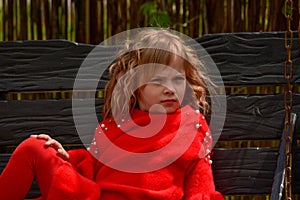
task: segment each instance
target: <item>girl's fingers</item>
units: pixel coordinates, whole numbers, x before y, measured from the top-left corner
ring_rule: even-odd
[[[32,135],[30,136],[38,139],[42,139],[46,141],[45,144],[46,147],[51,146],[56,148],[56,149],[60,147],[62,145],[59,142],[54,139],[52,139],[49,135],[45,134],[41,134],[37,135]]]
[[[69,161],[69,155],[65,150],[61,144],[57,141],[53,139],[46,141],[45,144],[46,147],[50,147],[56,150],[57,151],[57,155],[63,159],[67,161]]]
[[[57,149],[62,148],[62,146],[59,142],[54,139],[53,139],[48,135],[44,134],[41,134],[37,135],[31,135],[31,137],[34,137],[38,139],[42,139],[46,141],[45,144],[46,147],[50,147],[50,146],[57,150]]]
[[[38,139],[42,139],[46,141],[45,143],[45,147],[51,147],[57,151],[58,155],[59,156],[63,159],[67,161],[69,161],[69,155],[65,150],[61,144],[57,140],[53,139],[48,135],[44,134],[40,134],[38,135],[32,135],[29,137],[33,137]]]
[[[59,142],[54,139],[51,139],[45,142],[45,146],[49,147],[50,146],[57,150],[60,148],[62,148],[62,146]]]
[[[58,149],[57,151],[59,156],[63,159],[67,161],[69,161],[69,154],[62,148],[63,149]]]
[[[42,139],[46,140],[46,141],[51,139],[52,138],[48,135],[44,134],[41,134],[37,135],[31,135],[31,137],[34,137],[38,139]]]
[[[45,146],[57,146],[56,143],[57,142],[53,139],[49,139],[51,140],[47,140],[45,143]]]

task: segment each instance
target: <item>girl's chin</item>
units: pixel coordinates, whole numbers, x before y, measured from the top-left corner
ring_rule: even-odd
[[[179,108],[179,106],[170,106],[154,105],[156,106],[152,106],[149,110],[148,112],[151,113],[172,113],[176,112]]]

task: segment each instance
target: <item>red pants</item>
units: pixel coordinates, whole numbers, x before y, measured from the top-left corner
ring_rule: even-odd
[[[62,159],[56,155],[58,153],[52,148],[45,148],[44,145],[45,141],[40,139],[32,138],[28,138],[19,145],[14,152],[7,165],[0,177],[0,199],[20,200],[24,198],[31,186],[33,180],[36,179],[40,188],[42,196],[47,196],[49,188],[52,182],[52,180],[58,167],[67,162]]]

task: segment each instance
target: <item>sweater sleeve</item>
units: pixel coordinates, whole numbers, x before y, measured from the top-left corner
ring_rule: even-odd
[[[222,200],[224,199],[222,195],[218,192],[215,189],[212,171],[211,164],[205,159],[207,158],[201,158],[193,163],[189,170],[187,176],[186,174],[185,187],[185,200]]]
[[[205,119],[203,116],[200,122],[202,125],[202,134],[200,134],[198,142],[201,141],[200,145],[200,149],[199,156],[192,161],[189,166],[186,172],[185,177],[185,184],[184,188],[185,200],[224,200],[223,196],[218,192],[215,189],[210,157],[212,144],[212,139],[210,131]]]
[[[75,149],[73,150],[69,150],[68,152],[70,156],[70,162],[76,171],[80,174],[89,179],[93,180],[95,176],[95,165],[96,161],[94,157],[85,149]]]

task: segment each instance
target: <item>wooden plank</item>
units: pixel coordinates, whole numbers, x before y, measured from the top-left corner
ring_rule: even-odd
[[[292,167],[293,176],[292,174],[293,180],[292,184],[293,186],[293,193],[296,194],[300,194],[300,169],[299,171],[300,167],[300,148],[298,145],[298,147],[293,149],[294,152],[293,157],[293,169]]]
[[[94,81],[98,82],[99,78],[99,68],[105,68],[109,65],[110,57],[115,55],[116,50],[115,48],[101,47],[83,44],[79,44],[67,41],[59,40],[52,40],[48,41],[30,41],[4,42],[0,43],[0,91],[22,91],[43,90],[72,89],[79,67],[82,65],[89,70],[85,77],[89,82]],[[105,82],[101,81],[99,83],[99,87],[104,87]],[[84,60],[87,56],[88,60]],[[88,84],[86,88],[90,87]]]
[[[225,195],[252,194],[269,194],[272,184],[275,169],[276,165],[276,161],[278,154],[278,148],[235,148],[233,149],[214,149],[213,154],[213,169],[215,181],[216,189]]]
[[[62,88],[63,89],[68,89],[72,88],[77,71],[80,66],[88,54],[95,46],[84,44],[78,44],[61,40],[52,40],[48,41],[34,41],[12,42],[4,42],[0,43],[0,90],[8,91],[11,90],[42,90]],[[283,63],[285,59],[285,50],[283,44],[283,33],[237,33],[235,34],[222,34],[206,35],[197,39],[210,54],[213,59],[216,63],[223,77],[224,83],[233,85],[262,84],[284,84],[283,71]],[[295,37],[294,42],[293,58],[294,74],[292,82],[300,83],[300,68],[294,67],[300,64],[300,58],[298,55],[299,42]],[[115,49],[111,48],[98,49],[100,54],[96,53],[92,59],[99,59],[98,62],[103,64],[102,67],[108,65],[107,59]],[[22,81],[15,81],[20,77],[22,77]]]
[[[246,85],[253,84],[257,85],[262,84],[284,84],[285,82],[283,74],[284,64],[286,57],[286,51],[284,47],[284,32],[277,32],[259,33],[253,32],[255,33],[232,33],[210,34],[204,36],[196,39],[206,50],[210,55],[218,67],[222,76],[223,80],[226,85]],[[292,58],[294,74],[292,82],[300,83],[300,68],[298,67],[300,63],[299,50],[299,40],[297,35],[295,32],[293,43]]]
[[[0,101],[0,145],[12,145],[18,143],[31,134],[46,133],[59,138],[63,143],[68,142],[74,143],[78,142],[77,132],[74,126],[72,111],[72,99],[62,99],[56,100],[52,99],[39,99],[41,100]],[[234,96],[228,96],[226,119],[224,125],[219,141],[248,140],[267,140],[280,139],[283,129],[283,124],[284,112],[282,103],[283,95],[238,95]],[[294,101],[293,111],[300,117],[300,94],[295,94]],[[97,106],[96,108],[98,116],[100,116],[101,106],[103,103],[103,99],[97,99]],[[296,122],[295,135],[299,137],[300,124]],[[92,133],[96,125],[86,124],[86,125]],[[90,112],[88,108],[86,112]]]
[[[35,180],[32,184],[32,185],[26,196],[26,198],[31,199],[37,198],[41,196],[41,194],[39,188],[39,187],[36,181]]]
[[[0,156],[0,171],[2,172],[8,161],[11,155],[10,153],[1,153]]]
[[[90,113],[93,113],[95,109],[101,121],[100,114],[102,110],[103,99],[96,99],[96,108],[87,108],[86,99],[79,99],[82,103],[79,108],[81,112],[78,118],[82,117],[85,121],[83,123],[78,125],[82,129],[86,130],[86,132],[81,132],[81,138],[79,138],[72,114],[72,100],[68,99],[62,99],[60,100],[46,100],[32,101],[28,100],[20,101],[0,101],[0,146],[16,145],[32,134],[38,134],[43,133],[48,134],[55,138],[63,144],[81,144],[83,139],[88,144],[92,137],[97,123],[93,124],[93,119]]]
[[[276,139],[280,140],[281,135],[283,130],[283,124],[284,120],[285,112],[283,105],[283,97],[282,93],[277,95],[231,95],[227,96],[227,108],[226,117],[222,131],[219,140],[224,140],[228,141],[237,140],[271,140]],[[298,118],[300,115],[300,94],[294,94],[293,101],[293,112],[297,114]],[[298,138],[300,134],[300,123],[296,123],[295,134]]]

